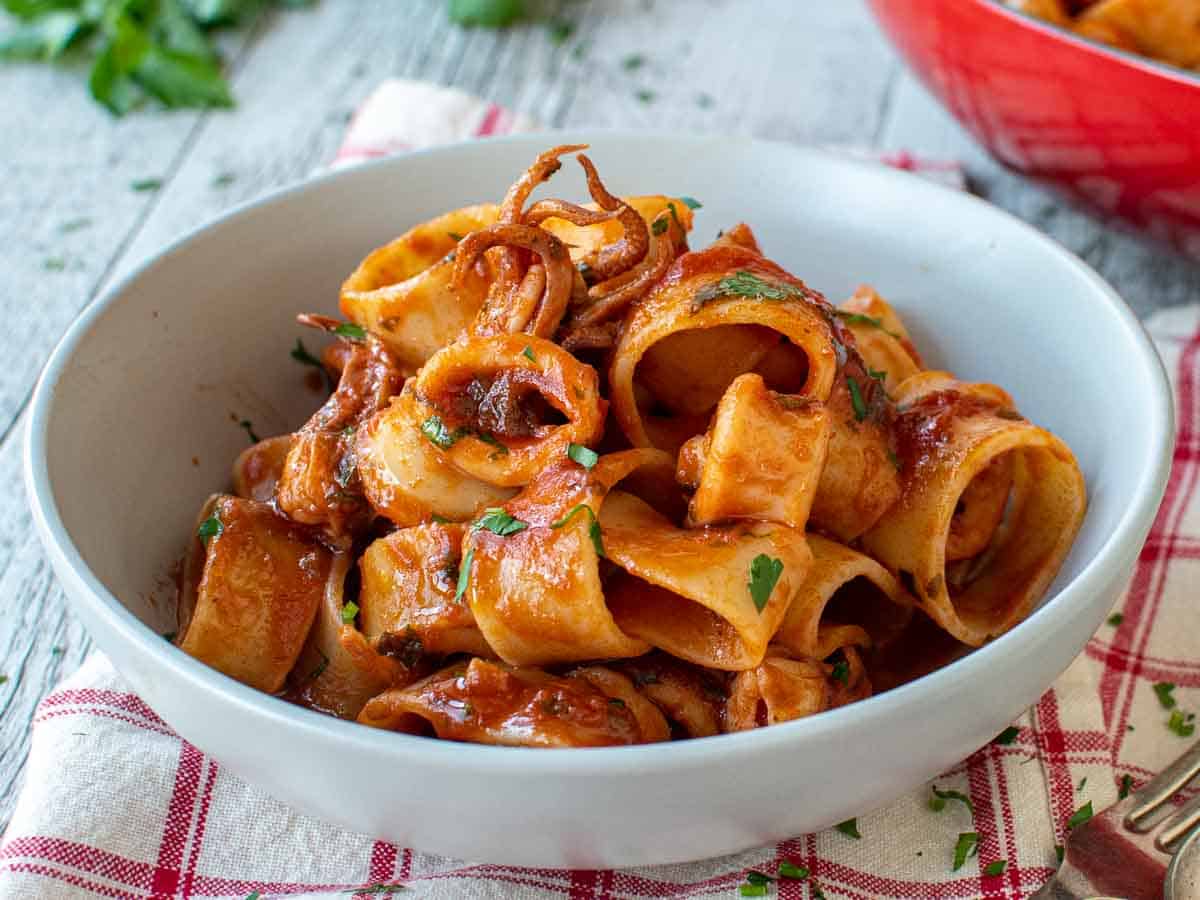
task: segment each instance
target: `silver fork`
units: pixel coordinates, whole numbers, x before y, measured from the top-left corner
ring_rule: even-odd
[[[1160,900],[1198,900],[1200,894],[1194,892],[1200,863],[1194,862],[1194,853],[1200,853],[1200,830],[1192,831],[1200,822],[1200,794],[1173,811],[1166,806],[1200,771],[1200,741],[1195,744],[1171,765],[1138,790],[1070,832],[1066,842],[1064,859],[1056,875],[1030,900]]]

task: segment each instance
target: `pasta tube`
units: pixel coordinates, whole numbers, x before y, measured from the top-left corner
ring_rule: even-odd
[[[286,458],[294,437],[288,434],[262,440],[241,452],[235,461],[232,474],[234,492],[237,496],[262,502],[269,502],[275,497],[276,487],[284,468]]]
[[[690,439],[681,452],[678,481],[696,489],[688,507],[688,527],[735,519],[757,519],[782,523],[803,532],[826,460],[832,429],[829,415],[820,403],[769,392],[761,376],[750,372],[735,379],[723,395],[707,434]]]
[[[600,511],[600,524],[607,556],[625,571],[612,577],[606,586],[609,609],[621,630],[681,658],[709,668],[738,671],[753,668],[762,662],[771,639],[786,614],[791,598],[804,579],[812,558],[803,534],[786,526],[762,523],[696,530],[679,530],[644,502],[624,492],[613,491]]]
[[[741,246],[724,245],[682,255],[650,294],[631,311],[612,359],[609,376],[614,416],[628,440],[636,446],[654,445],[647,418],[683,418],[708,414],[736,376],[752,371],[774,350],[783,357],[773,368],[786,374],[788,384],[768,382],[768,387],[825,401],[831,391],[838,362],[831,308],[818,294],[762,256]]]
[[[225,495],[213,495],[200,511],[199,524],[187,559],[179,606],[178,645],[188,654],[247,685],[272,693],[279,691],[300,654],[330,578],[334,576],[333,555],[304,530],[280,516],[269,505]]]
[[[1004,632],[1023,619],[1054,578],[1078,532],[1086,507],[1085,483],[1074,456],[1063,441],[1019,416],[1006,393],[993,385],[961,383],[945,372],[922,372],[905,381],[897,391],[896,447],[903,466],[903,496],[862,539],[868,552],[895,573],[935,622],[963,642],[975,647]],[[985,548],[966,564],[949,567],[953,533],[959,532],[959,548]],[[995,517],[996,496],[1003,496],[1002,520]],[[971,507],[983,505],[982,515]]]
[[[339,306],[344,316],[378,336],[409,372],[417,370],[433,353],[466,331],[482,306],[492,275],[487,265],[472,266],[452,288],[455,250],[462,237],[495,223],[499,208],[489,204],[459,209],[417,226],[370,254],[342,286]]]
[[[547,470],[502,509],[489,512],[465,536],[462,569],[465,598],[488,645],[504,661],[513,665],[533,665],[639,656],[650,649],[649,644],[626,633],[615,621],[608,607],[600,573],[600,557],[605,550],[596,516],[602,513],[610,487],[640,467],[657,468],[665,481],[670,478],[670,458],[654,450],[634,450],[605,457],[590,470],[565,458]]]
[[[359,601],[362,633],[379,649],[400,654],[410,663],[424,654],[445,655],[460,653],[489,657],[493,654],[476,626],[470,607],[455,598],[465,526],[457,524],[428,523],[398,530],[369,544],[360,561],[361,588]]]
[[[853,643],[885,645],[902,631],[911,616],[914,600],[887,569],[863,553],[811,533],[807,538],[812,555],[812,564],[793,598],[783,622],[772,640],[792,656],[825,659],[839,648]],[[857,632],[847,633],[847,626]]]
[[[303,704],[345,719],[354,719],[369,698],[406,679],[407,669],[394,659],[376,652],[353,623],[353,608],[345,605],[345,580],[353,562],[348,554],[338,554],[334,558],[313,626],[291,676],[293,697]],[[347,622],[346,611],[351,613]]]

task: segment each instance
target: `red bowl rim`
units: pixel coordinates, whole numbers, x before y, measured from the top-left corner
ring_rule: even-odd
[[[973,0],[976,6],[1015,22],[1021,26],[1042,32],[1053,38],[1073,45],[1079,49],[1094,55],[1107,57],[1122,64],[1191,88],[1200,87],[1200,73],[1094,41],[1078,35],[1073,32],[1007,6],[1000,0]]]

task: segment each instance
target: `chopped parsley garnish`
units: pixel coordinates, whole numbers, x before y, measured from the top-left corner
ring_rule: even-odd
[[[1153,684],[1153,689],[1162,707],[1166,709],[1173,709],[1176,705],[1176,701],[1172,694],[1176,686],[1174,683],[1161,682]]]
[[[222,172],[213,178],[210,183],[213,188],[225,188],[232,184],[236,181],[236,175],[231,172]]]
[[[1091,819],[1093,815],[1092,801],[1089,801],[1074,812],[1068,820],[1066,824],[1066,829],[1071,830],[1082,825]]]
[[[261,896],[259,891],[253,891],[245,897],[244,900],[259,900],[260,896]]]
[[[431,513],[431,521],[436,524],[451,524],[452,520],[446,517],[436,513]]]
[[[581,444],[573,443],[569,443],[567,450],[567,456],[572,460],[585,468],[590,470],[595,466],[599,459],[599,455],[594,451]]]
[[[645,55],[638,53],[628,54],[623,60],[621,64],[624,69],[628,71],[632,71],[640,68],[645,64],[646,60]]]
[[[560,520],[552,524],[550,528],[557,529],[564,527],[579,511],[586,511],[590,519],[590,524],[588,530],[589,537],[598,556],[602,558],[606,557],[602,541],[602,534],[599,522],[594,510],[587,504],[578,504],[573,508]]]
[[[45,260],[42,267],[48,271],[63,271],[66,267],[66,261],[61,257],[50,257]]]
[[[741,896],[752,897],[756,897],[767,896],[768,890],[768,886],[774,879],[763,873],[755,870],[751,870],[746,873],[746,883],[740,885],[739,889]]]
[[[548,36],[552,43],[559,45],[565,44],[575,30],[575,25],[571,22],[559,19],[548,22],[546,25]]]
[[[886,381],[888,372],[884,371],[874,370],[868,365],[866,368],[867,374],[872,378],[882,383]]]
[[[1061,845],[1055,845],[1055,851],[1058,863],[1060,864],[1063,862],[1065,855],[1065,848]]]
[[[834,310],[835,314],[841,319],[849,325],[863,325],[876,328],[893,337],[899,339],[900,335],[886,328],[881,319],[867,315],[843,310]]]
[[[530,346],[526,345],[521,354],[532,362],[536,363],[536,358]]]
[[[501,456],[509,455],[509,448],[492,435],[480,432],[475,435],[479,441],[495,448],[494,452],[488,456],[491,459],[495,459]],[[462,429],[464,434],[470,433],[467,429]]]
[[[846,375],[846,380],[856,421],[861,422],[867,417],[868,410],[857,381],[853,376]]]
[[[701,93],[696,96],[696,103],[699,108],[704,109],[710,109],[715,103],[714,97],[706,93]]]
[[[482,517],[474,523],[473,530],[485,529],[501,537],[506,537],[520,532],[528,528],[528,523],[514,517],[502,508],[487,508]]]
[[[861,835],[858,829],[856,818],[851,818],[836,825],[835,828],[841,833],[849,837],[856,839],[861,839]]]
[[[218,536],[222,534],[224,529],[223,523],[215,511],[199,525],[197,532],[197,536],[206,546],[210,539]]]
[[[487,508],[483,515],[471,527],[471,531],[486,530],[505,538],[528,528],[528,523],[511,516],[504,508]],[[459,569],[456,590],[454,597],[455,602],[461,601],[469,583],[474,556],[475,548],[471,547],[464,556]]]
[[[293,359],[302,364],[312,366],[319,368],[324,372],[324,366],[321,360],[311,354],[300,339],[297,339],[296,345],[292,350],[290,354]]]
[[[1077,788],[1077,792],[1082,792],[1086,786],[1087,780],[1086,776],[1081,779],[1081,780]]]
[[[1122,613],[1117,612],[1109,616],[1107,620],[1107,624],[1113,627],[1119,627],[1123,622],[1124,617]]]
[[[654,102],[657,96],[654,91],[646,89],[642,89],[635,92],[635,97],[640,103],[647,104]]]
[[[1016,739],[1019,734],[1019,728],[1016,726],[1009,726],[996,737],[993,741],[994,744],[1003,745],[1011,745]]]
[[[160,178],[145,178],[132,181],[129,187],[136,192],[151,192],[159,190],[162,186],[163,182]]]
[[[957,801],[963,803],[969,811],[974,812],[972,801],[969,797],[960,792],[953,790],[940,790],[935,786],[931,786],[931,794],[928,803],[930,809],[936,812],[940,812],[945,808],[947,801]]]
[[[1133,780],[1129,774],[1122,775],[1118,796],[1119,799],[1124,799],[1132,792]]]
[[[362,887],[345,890],[339,893],[352,894],[380,895],[385,894],[390,895],[394,893],[406,890],[406,886],[399,883],[376,883],[366,887]],[[472,715],[473,711],[469,704],[465,704],[464,711],[467,716]]]
[[[702,204],[694,198],[686,195],[681,195],[679,198],[689,209],[693,210],[702,208]]]
[[[6,675],[0,674],[0,685],[6,684],[9,680],[9,677]]]
[[[344,625],[353,625],[359,612],[359,607],[353,600],[342,606],[341,613],[341,620]]]
[[[88,227],[93,223],[90,218],[84,217],[65,222],[59,226],[60,233],[71,233]]]
[[[682,232],[687,232],[676,210],[674,203],[668,202],[667,207],[670,213],[672,219]]]
[[[367,333],[363,327],[354,323],[340,323],[333,329],[333,333],[341,337],[354,341],[360,341],[365,340]]]
[[[691,311],[695,312],[708,302],[723,296],[741,296],[755,299],[779,301],[795,297],[803,297],[806,293],[796,286],[785,283],[768,281],[746,270],[740,270],[698,291],[693,299]]]
[[[968,856],[974,856],[978,851],[978,834],[974,832],[959,833],[954,852],[953,871],[959,870],[965,863]]]
[[[766,606],[773,591],[782,573],[784,566],[783,562],[766,554],[759,554],[753,560],[750,567],[750,579],[748,583],[748,588],[756,609],[761,613]]]
[[[989,876],[998,876],[1004,873],[1007,864],[1007,860],[997,860],[984,867],[983,874]]]
[[[778,874],[781,879],[796,880],[803,880],[809,877],[810,872],[808,868],[804,866],[795,864],[786,860],[782,860],[778,866]]]
[[[177,631],[168,631],[162,633],[163,639],[169,642],[174,642],[177,635]]]
[[[464,26],[479,26],[497,28],[506,26],[520,19],[525,14],[525,5],[523,0],[449,0],[447,11],[448,16],[451,21]]]
[[[464,429],[459,429],[452,431],[447,427],[439,416],[433,414],[422,423],[421,430],[428,440],[440,449],[449,449],[462,437],[469,432]]]
[[[462,241],[463,235],[459,233],[451,231],[447,231],[447,236],[456,242]]]
[[[893,450],[888,446],[886,453],[888,460],[897,471],[902,471],[903,467],[902,462]]]
[[[1189,737],[1195,732],[1194,714],[1190,713],[1185,714],[1182,710],[1177,709],[1173,711],[1167,724],[1168,729],[1180,737]]]
[[[665,219],[660,217],[655,219],[652,223],[651,228],[652,234],[657,236],[666,232],[669,227],[669,222]]]
[[[460,566],[456,590],[454,597],[455,602],[460,602],[466,590],[469,583],[471,570],[474,556],[474,547],[467,550]]]
[[[244,419],[238,423],[241,428],[246,431],[248,437],[251,443],[259,443],[261,439],[256,433],[250,420]]]
[[[848,686],[850,668],[849,663],[843,659],[836,662],[833,667],[831,674],[832,679]]]
[[[316,666],[309,676],[309,681],[314,681],[321,676],[328,666],[330,661],[329,657],[322,651],[318,650],[322,658],[321,662]]]
[[[816,884],[812,884],[809,889],[812,900],[827,900],[822,890]]]

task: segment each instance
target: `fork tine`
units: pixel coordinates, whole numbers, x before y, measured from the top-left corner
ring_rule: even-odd
[[[1155,843],[1158,848],[1168,853],[1173,853],[1175,849],[1175,844],[1190,832],[1195,825],[1200,822],[1200,795],[1197,795],[1180,807],[1165,823],[1156,836]]]
[[[1197,742],[1193,747],[1166,769],[1132,795],[1133,803],[1124,820],[1125,828],[1139,832],[1147,830],[1147,819],[1195,776],[1200,773],[1200,742]]]

